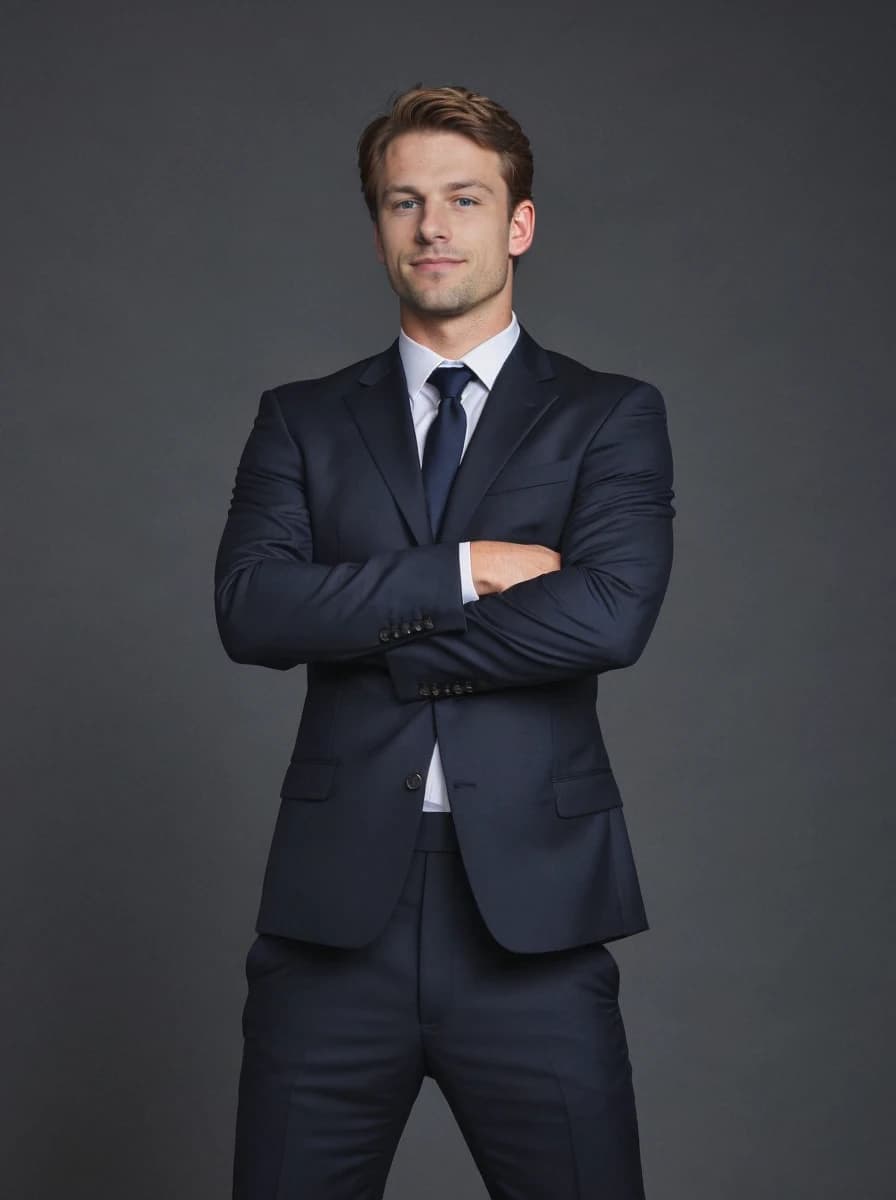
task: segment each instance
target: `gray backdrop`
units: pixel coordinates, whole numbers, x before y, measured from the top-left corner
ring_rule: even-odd
[[[358,133],[399,88],[459,82],[495,96],[518,117],[534,145],[537,237],[517,280],[515,310],[538,341],[593,365],[655,381],[666,395],[676,469],[676,558],[666,604],[641,662],[603,682],[601,712],[634,843],[652,929],[615,945],[637,1091],[646,1182],[650,1200],[882,1200],[890,1195],[893,962],[893,543],[890,476],[894,439],[890,318],[894,181],[890,116],[894,21],[885,5],[641,3],[585,6],[557,0],[547,6],[11,3],[3,5],[4,258],[3,563],[5,798],[2,843],[2,1192],[19,1200],[219,1200],[229,1193],[246,955],[282,778],[304,694],[304,674],[235,666],[217,642],[211,571],[239,455],[264,387],[329,371],[385,347],[397,332],[397,304],[375,259],[354,161]],[[388,1198],[475,1199],[486,1193],[440,1092],[427,1080],[395,1157]]]

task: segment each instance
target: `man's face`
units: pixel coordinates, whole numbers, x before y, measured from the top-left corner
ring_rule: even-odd
[[[441,130],[404,133],[388,144],[380,174],[375,242],[379,261],[384,263],[391,286],[404,305],[422,317],[449,317],[508,303],[512,286],[511,254],[521,254],[531,243],[535,211],[530,201],[522,201],[511,220],[508,211],[508,188],[501,175],[499,153],[482,147],[460,134]]]

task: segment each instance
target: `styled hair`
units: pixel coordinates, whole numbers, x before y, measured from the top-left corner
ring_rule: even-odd
[[[496,151],[500,156],[500,170],[509,192],[509,218],[519,202],[532,197],[533,159],[529,142],[518,123],[505,108],[490,98],[460,86],[425,88],[419,83],[394,98],[390,113],[378,117],[367,125],[358,141],[358,163],[364,200],[372,220],[377,220],[379,175],[386,149],[390,142],[401,134],[413,131],[453,131],[466,136],[482,147]]]

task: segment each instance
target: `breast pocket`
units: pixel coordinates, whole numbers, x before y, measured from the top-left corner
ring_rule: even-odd
[[[506,492],[561,483],[569,479],[573,469],[573,458],[568,457],[546,463],[510,463],[501,471],[485,494],[489,496]]]
[[[482,497],[469,532],[472,538],[558,546],[569,511],[576,467],[571,457],[544,463],[508,463]]]

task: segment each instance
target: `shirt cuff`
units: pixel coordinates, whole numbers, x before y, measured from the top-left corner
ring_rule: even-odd
[[[473,579],[471,558],[470,541],[459,543],[459,558],[461,581],[462,604],[480,599],[475,587]]]

